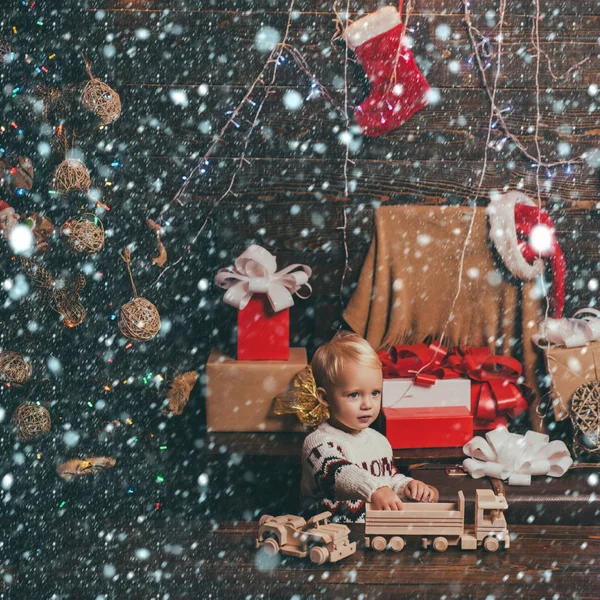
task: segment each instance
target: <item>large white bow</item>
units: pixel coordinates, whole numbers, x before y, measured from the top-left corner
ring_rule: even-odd
[[[233,267],[229,266],[219,270],[215,278],[215,282],[218,286],[227,290],[224,296],[224,302],[241,310],[245,308],[254,293],[265,293],[268,297],[273,310],[277,312],[294,305],[292,294],[296,294],[303,299],[309,298],[313,288],[307,283],[312,273],[310,267],[300,264],[293,264],[277,272],[276,258],[263,247],[256,245],[250,245],[236,260]],[[308,294],[302,296],[299,291],[304,285],[308,290]]]
[[[529,431],[524,436],[509,433],[505,427],[499,427],[485,434],[487,441],[480,437],[473,438],[463,448],[463,452],[470,457],[464,460],[463,465],[472,477],[476,479],[487,476],[503,480],[508,479],[509,485],[530,485],[532,475],[545,475],[553,477],[561,477],[573,463],[566,445],[561,441],[550,441],[547,435]]]
[[[600,311],[593,308],[585,308],[574,313],[573,318],[547,319],[541,322],[539,328],[538,333],[531,337],[536,344],[541,340],[544,340],[551,344],[563,345],[567,347],[574,347],[583,346],[591,342],[600,340]]]

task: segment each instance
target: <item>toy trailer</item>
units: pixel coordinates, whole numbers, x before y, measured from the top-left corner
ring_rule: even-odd
[[[379,551],[389,549],[398,552],[405,547],[405,537],[420,536],[423,548],[427,548],[431,545],[437,552],[443,552],[450,546],[459,546],[464,550],[474,550],[482,544],[487,551],[495,552],[503,541],[505,549],[509,547],[510,541],[506,521],[502,512],[508,507],[505,497],[501,494],[496,495],[492,490],[476,490],[475,521],[474,530],[465,530],[464,518],[465,502],[463,491],[459,491],[457,503],[404,503],[404,509],[399,511],[381,510],[372,510],[368,503],[366,507],[365,532],[365,545]]]

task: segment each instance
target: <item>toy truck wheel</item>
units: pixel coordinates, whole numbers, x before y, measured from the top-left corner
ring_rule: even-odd
[[[439,552],[443,552],[447,550],[448,546],[448,540],[444,537],[436,537],[433,541],[433,547],[435,551]]]
[[[486,551],[491,552],[495,552],[498,550],[499,546],[499,542],[496,538],[492,536],[487,536],[484,540],[483,544]]]
[[[386,549],[387,545],[386,539],[382,536],[376,536],[372,539],[371,543],[371,547],[375,550],[379,552],[382,552]]]
[[[279,551],[280,548],[278,542],[273,538],[268,538],[263,542],[263,547],[265,554],[270,555],[276,555]]]
[[[309,557],[312,563],[319,565],[323,564],[327,561],[329,557],[329,553],[327,549],[320,546],[315,546],[310,550]]]
[[[394,552],[398,552],[402,551],[405,546],[405,542],[404,539],[398,536],[393,536],[390,540],[390,547]]]
[[[263,525],[264,523],[273,518],[271,515],[265,514],[261,516],[258,523],[259,527]]]

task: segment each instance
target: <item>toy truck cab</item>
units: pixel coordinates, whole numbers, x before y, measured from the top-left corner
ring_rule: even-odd
[[[476,545],[483,545],[486,550],[493,552],[497,550],[502,542],[505,548],[510,548],[510,538],[505,518],[503,512],[508,508],[508,504],[503,494],[495,494],[492,490],[486,489],[476,490],[475,511],[475,520],[474,527],[475,531]]]
[[[266,554],[274,555],[280,552],[285,555],[303,558],[308,555],[311,561],[316,564],[322,564],[327,561],[335,562],[354,553],[356,549],[356,542],[349,543],[349,537],[350,529],[345,525],[329,523],[328,519],[332,516],[330,512],[325,512],[311,517],[307,522],[301,517],[290,515],[274,517],[264,514],[259,521],[259,530],[256,542],[256,548],[263,547]]]

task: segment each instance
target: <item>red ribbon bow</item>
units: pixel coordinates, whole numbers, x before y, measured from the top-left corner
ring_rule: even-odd
[[[513,358],[500,355],[492,355],[487,347],[457,347],[449,354],[448,349],[435,341],[432,345],[420,344],[394,346],[389,352],[381,351],[378,354],[383,364],[383,378],[406,377],[414,377],[415,385],[431,386],[439,379],[447,379],[465,377],[471,379],[471,408],[474,418],[479,421],[492,422],[493,426],[506,423],[505,415],[515,417],[523,413],[529,406],[523,392],[526,387],[519,383],[522,372],[521,364]]]

